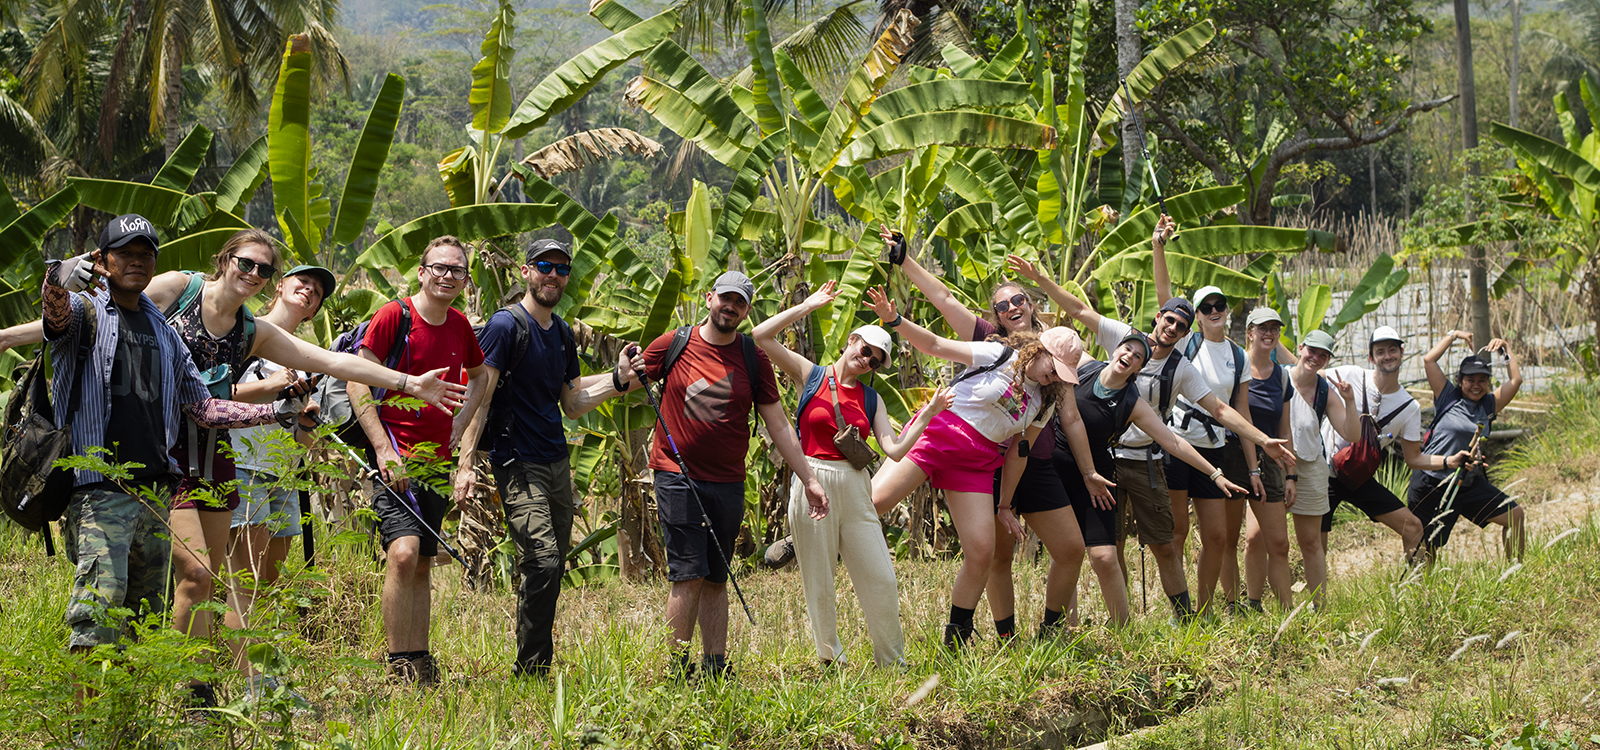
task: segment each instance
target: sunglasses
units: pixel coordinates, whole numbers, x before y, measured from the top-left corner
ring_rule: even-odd
[[[1210,314],[1214,312],[1219,312],[1226,311],[1229,307],[1226,302],[1219,301],[1215,303],[1203,302],[1197,308],[1198,312],[1203,315]]]
[[[1014,306],[1020,308],[1027,300],[1027,296],[1023,293],[1018,292],[1008,299],[998,301],[993,303],[992,308],[996,313],[1004,313]]]
[[[566,277],[570,275],[572,268],[571,264],[558,264],[550,261],[540,260],[536,260],[533,264],[537,271],[543,274],[549,274],[553,271],[559,276]]]
[[[875,370],[881,367],[885,362],[885,360],[874,356],[873,348],[869,345],[863,344],[860,351],[860,356],[868,360],[869,368]]]
[[[277,275],[278,271],[273,265],[256,261],[242,256],[233,255],[229,256],[235,261],[239,270],[245,274],[255,273],[259,278],[270,279]]]
[[[1163,318],[1169,325],[1177,327],[1183,330],[1189,330],[1191,326],[1190,322],[1175,314],[1169,314]]]
[[[466,278],[468,273],[468,269],[461,266],[455,266],[439,263],[424,266],[435,278],[442,278],[448,276],[455,280],[462,280]]]

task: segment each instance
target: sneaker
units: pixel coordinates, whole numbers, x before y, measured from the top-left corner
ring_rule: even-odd
[[[763,562],[768,568],[777,569],[783,567],[795,558],[793,535],[788,535],[769,546],[764,555]]]
[[[947,623],[944,630],[943,641],[945,648],[953,652],[959,651],[968,645],[973,635],[974,630],[973,626],[962,626],[955,623]]]

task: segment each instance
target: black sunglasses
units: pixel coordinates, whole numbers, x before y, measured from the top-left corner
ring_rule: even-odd
[[[860,355],[868,360],[869,368],[875,370],[879,368],[884,364],[885,360],[874,356],[873,349],[870,345],[863,344],[860,351]]]
[[[1210,314],[1214,312],[1226,311],[1230,306],[1224,301],[1220,301],[1215,303],[1203,302],[1196,308],[1200,314]]]
[[[533,265],[541,274],[548,274],[553,271],[559,276],[566,277],[570,275],[572,268],[571,264],[558,264],[550,261],[540,260],[536,260]]]
[[[259,278],[268,279],[275,277],[279,271],[273,265],[256,261],[242,256],[230,255],[241,272],[246,274],[255,273]]]
[[[998,301],[993,303],[992,308],[996,313],[1004,313],[1014,306],[1020,308],[1027,300],[1026,294],[1020,292],[1007,299]]]

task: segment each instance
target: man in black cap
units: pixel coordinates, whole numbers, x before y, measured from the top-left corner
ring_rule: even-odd
[[[148,220],[132,214],[114,218],[101,233],[98,250],[49,265],[42,291],[43,333],[50,345],[53,369],[52,395],[57,426],[71,425],[73,455],[104,446],[104,460],[130,466],[131,477],[116,483],[94,470],[76,471],[73,494],[61,522],[67,555],[78,570],[66,616],[72,650],[86,650],[118,639],[121,625],[105,619],[107,609],[123,607],[157,613],[164,609],[171,546],[167,524],[168,496],[176,484],[178,465],[168,454],[178,435],[180,411],[204,427],[239,428],[274,422],[292,426],[305,406],[303,396],[264,404],[247,404],[212,398],[185,345],[144,291],[155,274],[160,242]]]
[[[1119,513],[1124,514],[1119,542],[1119,554],[1127,537],[1136,534],[1154,555],[1164,589],[1179,619],[1195,615],[1182,562],[1174,543],[1174,519],[1166,483],[1163,454],[1152,438],[1134,425],[1129,427],[1115,449]],[[1196,316],[1195,308],[1182,297],[1173,297],[1162,305],[1153,322],[1153,333],[1148,337],[1152,352],[1136,379],[1142,397],[1165,419],[1170,419],[1173,403],[1179,395],[1204,409],[1229,430],[1262,447],[1278,462],[1292,468],[1294,456],[1284,439],[1270,439],[1251,423],[1250,419],[1216,397],[1200,371],[1175,348],[1189,332]],[[1066,315],[1084,324],[1101,342],[1118,343],[1135,330],[1131,326],[1103,315],[1016,255],[1007,259],[1012,268],[1041,287]],[[1152,244],[1164,244],[1173,232],[1172,219],[1162,216],[1153,233]]]
[[[1423,453],[1446,456],[1477,447],[1473,438],[1486,438],[1494,419],[1513,400],[1522,383],[1519,365],[1504,339],[1495,338],[1482,350],[1474,349],[1472,334],[1454,330],[1446,335],[1422,358],[1434,399],[1435,416],[1422,448]],[[1457,519],[1464,516],[1482,528],[1492,523],[1502,527],[1502,542],[1508,560],[1521,560],[1524,546],[1524,511],[1513,499],[1489,483],[1480,461],[1455,473],[1447,469],[1414,471],[1409,485],[1408,500],[1411,510],[1425,526],[1421,545],[1430,553],[1446,544]],[[1456,340],[1466,341],[1472,353],[1461,362],[1456,383],[1451,383],[1438,364]],[[1506,360],[1508,378],[1495,392],[1490,391],[1491,361],[1478,352],[1499,352]],[[1453,485],[1460,485],[1448,502]]]
[[[673,460],[659,428],[652,443],[649,465],[653,470],[658,510],[663,529],[671,591],[667,611],[678,674],[690,672],[689,646],[698,623],[704,648],[700,671],[717,677],[728,673],[726,657],[728,559],[714,553],[730,553],[743,520],[751,412],[759,412],[773,445],[804,486],[812,518],[825,517],[829,506],[826,493],[813,474],[780,398],[773,368],[766,354],[737,329],[748,317],[755,286],[745,274],[730,270],[718,278],[706,298],[710,315],[701,325],[685,326],[661,336],[649,345],[643,355],[649,380],[663,382],[659,405],[665,427],[688,462],[687,472]],[[705,528],[701,513],[702,504],[712,528]]]
[[[493,314],[478,336],[484,353],[485,387],[492,397],[471,419],[463,435],[453,501],[458,507],[471,500],[476,479],[474,446],[489,451],[509,533],[516,546],[521,577],[517,593],[517,653],[513,671],[519,675],[545,675],[553,661],[553,626],[571,534],[575,506],[562,418],[576,419],[605,400],[636,387],[635,370],[643,367],[642,356],[629,357],[626,345],[613,371],[580,377],[580,363],[571,328],[556,312],[572,271],[567,246],[551,238],[531,242],[519,272],[527,285],[522,300]]]

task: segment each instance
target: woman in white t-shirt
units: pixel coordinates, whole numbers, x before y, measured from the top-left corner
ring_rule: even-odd
[[[944,643],[953,650],[965,645],[973,634],[972,617],[988,579],[996,545],[997,523],[1019,540],[1024,532],[1011,507],[1016,485],[1026,464],[1025,444],[1033,441],[1058,407],[1063,425],[1083,429],[1068,387],[1077,381],[1076,366],[1082,354],[1082,343],[1070,328],[1052,328],[1041,334],[1017,330],[995,341],[971,342],[942,338],[900,316],[881,287],[867,290],[870,305],[882,321],[923,353],[968,366],[951,385],[954,405],[934,418],[904,460],[887,464],[873,479],[873,504],[881,515],[925,481],[942,490],[961,544],[963,561],[953,586],[950,619],[945,628]],[[1003,466],[999,510],[995,512],[992,475]]]
[[[1321,423],[1324,416],[1346,440],[1358,439],[1361,430],[1359,410],[1345,406],[1354,399],[1353,387],[1345,381],[1336,381],[1331,388],[1320,372],[1332,358],[1334,337],[1325,331],[1316,328],[1305,335],[1299,347],[1299,362],[1291,371],[1291,382],[1296,395],[1290,406],[1290,437],[1296,456],[1296,471],[1285,479],[1296,481],[1296,499],[1288,510],[1293,517],[1296,540],[1302,552],[1307,588],[1315,605],[1320,607],[1327,577],[1326,556],[1321,530],[1322,516],[1329,511],[1329,483],[1331,471],[1321,433]]]

